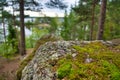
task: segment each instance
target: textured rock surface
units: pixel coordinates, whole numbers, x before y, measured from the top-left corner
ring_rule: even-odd
[[[32,61],[26,66],[22,72],[22,76],[21,80],[56,80],[56,72],[51,69],[54,64],[53,63],[53,62],[50,63],[50,61],[52,61],[59,59],[61,56],[65,56],[67,54],[72,54],[73,56],[73,58],[76,54],[74,49],[71,49],[71,46],[74,45],[78,45],[81,43],[77,41],[68,41],[70,42],[64,41],[58,41],[56,42],[48,42],[41,46],[39,48],[36,52],[36,53]]]
[[[52,70],[53,65],[54,67],[55,61],[56,60],[60,59],[59,58],[68,54],[71,54],[74,58],[77,54],[77,52],[75,51],[76,50],[71,47],[74,45],[81,45],[91,43],[86,41],[85,42],[73,41],[57,41],[55,42],[48,42],[41,46],[39,48],[36,52],[35,55],[30,63],[28,63],[28,64],[24,69],[22,72],[22,76],[21,80],[55,80],[57,79],[57,75],[56,77],[57,73],[56,72]],[[111,45],[111,42],[107,43],[107,44]],[[106,44],[105,42],[101,41],[101,42]]]

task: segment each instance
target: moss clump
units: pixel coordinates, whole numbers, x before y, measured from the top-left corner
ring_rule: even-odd
[[[93,42],[95,43],[91,43],[83,46],[82,47],[78,46],[73,46],[73,47],[78,53],[76,57],[74,58],[68,58],[67,56],[63,58],[61,58],[58,62],[56,66],[57,66],[58,77],[59,79],[72,80],[119,80],[120,78],[120,54],[119,54],[120,52],[116,52],[115,50],[117,49],[108,47],[107,46],[99,42]],[[85,55],[89,55],[89,58],[92,58],[92,61],[88,63],[85,63],[85,61],[88,56]],[[68,72],[67,74],[65,73]]]
[[[117,68],[118,67],[113,64],[110,64],[108,61],[104,61],[102,62],[104,67],[108,69],[109,69],[111,76],[110,75],[111,79],[112,80],[119,80],[120,78],[120,70]]]
[[[60,66],[58,70],[58,78],[62,79],[63,78],[68,75],[69,75],[69,74],[71,70],[70,70],[72,66],[70,62],[66,62],[61,65]]]

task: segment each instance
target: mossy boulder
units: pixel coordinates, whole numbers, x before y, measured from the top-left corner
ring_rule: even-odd
[[[25,67],[33,58],[35,54],[35,53],[39,47],[47,42],[51,41],[51,42],[59,40],[63,40],[59,37],[57,37],[51,34],[49,35],[45,35],[38,40],[32,53],[29,53],[29,55],[23,59],[20,63],[20,65],[18,69],[16,74],[17,78],[17,80],[21,80],[22,72],[22,71]]]
[[[110,45],[112,44],[107,42],[101,41],[91,41],[93,42],[85,41],[81,41],[83,42],[77,41],[49,41],[49,42],[42,44],[36,51],[34,56],[30,62],[28,63],[27,64],[22,71],[21,80],[63,80],[61,79],[66,80],[119,80],[120,78],[120,51],[115,51],[120,48],[117,46]]]

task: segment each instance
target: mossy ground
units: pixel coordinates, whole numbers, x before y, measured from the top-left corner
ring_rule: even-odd
[[[77,52],[78,53],[76,57],[74,59],[73,57],[69,55],[65,57],[60,59],[55,67],[58,75],[59,80],[63,80],[61,79],[68,80],[120,80],[120,45],[118,46],[110,47],[109,45],[109,47],[99,42],[93,42],[95,43],[86,44],[88,45],[78,46],[73,46],[74,50],[75,48]],[[88,57],[92,59],[91,62],[87,63],[85,61],[87,57],[88,59]]]

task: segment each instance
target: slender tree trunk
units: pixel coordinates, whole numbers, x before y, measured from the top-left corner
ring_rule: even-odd
[[[90,32],[90,39],[92,42],[93,38],[93,34],[94,22],[94,16],[95,18],[94,14],[95,16],[95,10],[96,0],[93,0],[92,9],[92,19]]]
[[[2,19],[3,29],[4,41],[5,43],[6,41],[6,34],[5,27],[4,18],[2,16]]]
[[[3,16],[3,7],[2,7],[2,26],[3,26],[3,35],[4,35],[4,42],[6,42],[6,31],[5,31],[5,22],[4,22],[4,16]],[[3,5],[2,5],[3,6]]]
[[[99,21],[98,30],[97,40],[102,40],[103,38],[104,26],[106,13],[107,0],[102,0],[101,4],[100,17]]]
[[[14,7],[14,0],[12,3],[13,15],[13,24],[15,28],[16,26],[15,18],[16,18],[14,13],[15,11],[13,5]]]
[[[20,2],[20,51],[21,55],[25,55],[26,54],[25,47],[25,36],[24,23],[24,0],[19,0]]]

